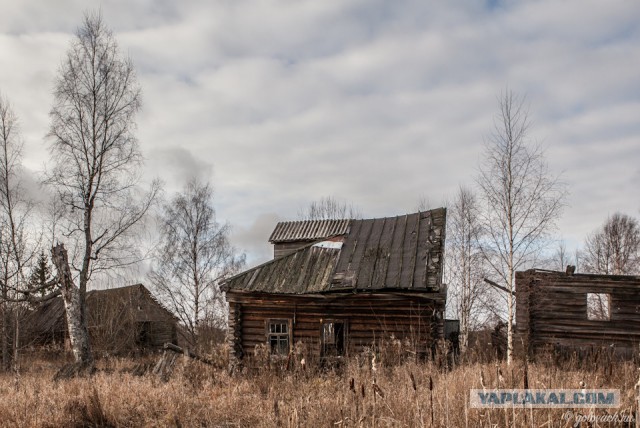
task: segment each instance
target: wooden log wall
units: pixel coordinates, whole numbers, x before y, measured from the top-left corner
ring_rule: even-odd
[[[618,348],[621,354],[628,354],[631,349],[637,350],[640,343],[640,276],[619,276],[578,274],[570,275],[558,272],[530,270],[516,273],[516,345],[523,343],[522,352],[533,354],[546,346],[587,350],[596,347]],[[610,310],[610,320],[589,320],[587,314],[587,293],[609,294]]]
[[[146,345],[154,349],[159,349],[163,348],[165,344],[169,343],[173,344],[177,344],[177,330],[175,322],[166,322],[168,321],[161,322],[153,321],[146,324],[138,323],[138,329],[142,328],[143,324],[147,330],[147,343],[142,345]]]
[[[303,246],[308,245],[311,241],[296,241],[294,242],[275,243],[273,249],[274,247],[274,259],[294,252]]]
[[[240,303],[233,301],[229,301],[229,313],[228,317],[227,342],[230,346],[230,351],[229,359],[232,366],[237,364],[242,359],[243,355],[242,348],[241,334],[242,324],[241,317],[242,307]],[[226,299],[229,299],[228,295]]]
[[[396,293],[345,293],[326,295],[281,295],[250,293],[234,293],[230,292],[226,295],[230,305],[228,340],[235,356],[251,354],[257,345],[267,344],[267,325],[270,320],[291,320],[292,336],[292,349],[298,341],[303,343],[311,356],[319,357],[322,321],[337,320],[346,322],[346,347],[347,355],[359,352],[382,339],[396,338],[418,346],[417,352],[425,352],[438,339],[443,338],[443,327],[444,295],[432,293],[437,299],[428,298],[426,294]],[[242,307],[242,319],[238,315],[238,307]]]

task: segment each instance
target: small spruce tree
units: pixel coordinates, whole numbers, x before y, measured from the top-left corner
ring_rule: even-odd
[[[53,278],[48,258],[44,251],[41,251],[39,256],[29,278],[29,288],[36,288],[44,285]],[[52,285],[41,289],[38,292],[42,297],[52,292],[56,285]]]

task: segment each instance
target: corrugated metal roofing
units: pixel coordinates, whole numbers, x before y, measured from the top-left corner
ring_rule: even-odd
[[[346,234],[349,230],[351,219],[342,219],[338,220],[311,220],[299,221],[279,222],[276,226],[269,239],[269,242],[274,243],[297,241],[315,241],[333,236]]]
[[[328,248],[322,245],[308,245],[289,255],[273,260],[228,279],[225,283],[225,289],[230,290],[301,294],[350,289],[358,291],[370,291],[383,289],[439,291],[442,281],[442,265],[445,235],[446,210],[442,208],[434,210],[395,217],[351,221],[349,231],[341,248]]]

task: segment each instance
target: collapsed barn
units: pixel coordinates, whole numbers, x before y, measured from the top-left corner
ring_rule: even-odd
[[[228,337],[232,360],[241,359],[260,345],[268,347],[272,354],[289,354],[296,343],[303,343],[312,355],[320,358],[339,357],[358,352],[382,340],[393,339],[411,344],[415,353],[425,354],[443,334],[446,288],[442,283],[442,265],[445,235],[446,209],[439,209],[395,217],[358,220],[329,220],[284,222],[277,225],[269,239],[274,245],[274,259],[226,280],[223,285],[229,304],[229,322]]]
[[[573,274],[570,268],[567,272],[556,272],[540,270],[529,270],[516,273],[516,348],[530,356],[544,349],[552,350],[557,353],[566,351],[585,353],[605,349],[621,356],[630,356],[637,352],[640,341],[640,276],[599,275],[591,274]]]
[[[87,312],[89,331],[94,349],[98,352],[113,354],[119,354],[137,351],[160,349],[166,343],[178,344],[178,322],[176,317],[159,303],[143,284],[102,290],[92,290],[87,293]],[[68,339],[67,327],[64,304],[60,296],[40,305],[25,318],[22,343],[31,345],[64,344]]]

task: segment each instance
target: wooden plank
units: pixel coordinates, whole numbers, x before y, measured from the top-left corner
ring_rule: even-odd
[[[402,268],[400,277],[399,286],[403,286],[412,288],[414,272],[415,270],[415,251],[413,251],[416,241],[418,222],[418,216],[412,215],[414,216],[408,216],[404,239],[403,240],[403,251]]]
[[[640,277],[612,277],[597,275],[572,275],[535,271],[528,271],[516,275],[518,293],[517,316],[518,323],[517,330],[526,336],[533,347],[560,346],[582,348],[599,344],[614,345],[614,349],[618,347],[627,347],[631,344],[640,342]],[[604,293],[610,295],[610,321],[587,320],[586,293]],[[529,302],[527,307],[522,302]]]
[[[346,241],[341,251],[345,254],[348,254],[348,257],[341,257],[336,268],[336,273],[340,273],[344,275],[343,286],[356,288],[357,275],[359,264],[363,249],[360,247],[358,238],[361,234],[362,228],[368,224],[363,221],[356,221],[352,223],[349,235],[355,237]]]
[[[378,249],[371,241],[373,235],[376,244],[374,229],[379,227],[376,220],[370,219],[372,220],[363,220],[363,225],[361,232],[358,236],[358,248],[355,256],[359,258],[359,262],[355,276],[356,280],[356,288],[361,289],[369,289],[371,285],[370,280],[372,273],[372,269]]]
[[[403,242],[406,232],[408,215],[406,215],[396,219],[394,226],[394,231],[391,245],[395,250],[391,252],[387,275],[385,282],[390,287],[399,288],[400,284],[404,251],[404,247]]]

